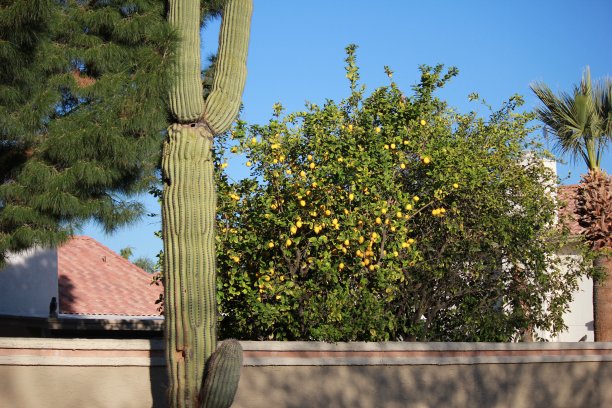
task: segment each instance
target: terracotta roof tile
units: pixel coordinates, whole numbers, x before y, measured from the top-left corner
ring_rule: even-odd
[[[162,291],[161,286],[150,285],[151,275],[117,254],[107,247],[89,237],[81,236],[76,236],[58,249],[59,312],[65,314],[100,315],[159,316],[155,302]]]

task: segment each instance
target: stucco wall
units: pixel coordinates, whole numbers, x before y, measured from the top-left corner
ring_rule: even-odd
[[[470,343],[365,343],[243,342],[245,364],[234,408],[281,407],[293,408],[324,407],[555,407],[612,407],[612,388],[608,385],[612,374],[612,343],[526,343],[502,344]],[[124,408],[164,407],[165,370],[160,341],[124,340],[4,339],[0,339],[0,406],[27,408],[61,407]]]
[[[9,254],[6,268],[0,269],[0,314],[7,315],[45,317],[49,315],[49,307],[52,297],[58,298],[58,286],[57,253],[56,249],[33,249],[17,254]]]

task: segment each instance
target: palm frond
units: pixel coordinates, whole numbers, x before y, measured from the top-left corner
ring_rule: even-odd
[[[605,88],[608,84],[593,86],[588,66],[584,72],[579,84],[575,85],[572,93],[560,92],[557,96],[545,83],[537,82],[531,84],[531,89],[544,105],[535,109],[536,114],[545,125],[557,138],[557,142],[553,148],[563,155],[569,155],[572,161],[580,157],[584,160],[590,170],[598,168],[602,151],[606,144],[606,139],[612,120],[608,120],[608,115],[612,117],[612,109],[609,109],[611,92],[609,88]]]

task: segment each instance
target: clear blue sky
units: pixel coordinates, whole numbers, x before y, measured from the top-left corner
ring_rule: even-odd
[[[612,33],[610,29],[612,0],[533,0],[529,1],[455,0],[416,1],[412,0],[313,0],[307,1],[255,0],[248,63],[248,77],[243,99],[245,109],[241,117],[249,123],[264,123],[269,120],[274,102],[281,102],[288,112],[303,109],[305,100],[321,104],[327,99],[339,100],[348,95],[348,87],[344,69],[345,47],[353,42],[358,45],[357,57],[362,81],[370,91],[388,82],[382,67],[388,64],[394,72],[394,79],[406,92],[419,78],[418,66],[422,64],[456,66],[460,73],[439,95],[463,113],[475,108],[467,102],[467,94],[476,92],[495,108],[514,93],[524,95],[527,110],[539,105],[528,86],[532,81],[543,81],[555,91],[569,91],[580,79],[584,68],[589,65],[594,79],[612,75]],[[141,222],[125,228],[110,236],[105,235],[97,226],[89,224],[81,233],[93,237],[117,252],[128,245],[134,248],[134,257],[145,256],[153,258],[161,248],[161,241],[152,234],[162,226],[159,218],[144,218]],[[215,51],[219,24],[213,21],[203,33],[203,59]],[[576,183],[585,169],[580,162],[575,165],[558,165],[559,176],[568,177],[564,183]],[[236,179],[247,173],[241,160],[233,160],[228,169]],[[160,213],[155,199],[142,197],[150,212]],[[612,174],[612,150],[604,156],[603,167]]]

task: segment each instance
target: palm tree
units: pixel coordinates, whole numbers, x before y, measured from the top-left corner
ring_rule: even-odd
[[[557,97],[548,86],[542,83],[535,83],[530,86],[544,106],[536,109],[537,114],[548,130],[556,136],[558,149],[561,154],[567,154],[574,160],[582,157],[588,168],[588,173],[583,176],[578,190],[577,213],[580,225],[584,228],[584,234],[589,245],[597,254],[594,265],[600,272],[595,275],[593,283],[593,302],[595,341],[612,341],[612,257],[609,252],[612,248],[612,179],[600,167],[603,154],[612,137],[612,80],[608,77],[592,86],[590,71],[587,66],[579,85],[575,86],[572,93],[561,92]]]

